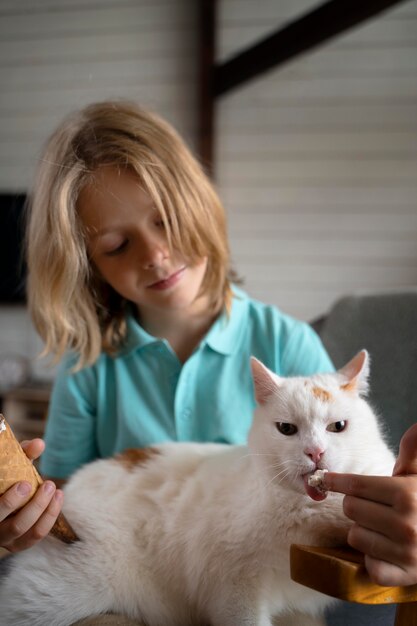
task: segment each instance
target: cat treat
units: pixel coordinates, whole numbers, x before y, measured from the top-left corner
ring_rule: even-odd
[[[309,476],[308,481],[309,486],[314,488],[322,494],[326,494],[327,490],[324,485],[324,477],[328,470],[326,469],[317,469],[314,473]]]
[[[30,483],[32,487],[31,491],[22,506],[28,502],[33,496],[43,481],[32,462],[28,458],[24,452],[3,415],[0,414],[0,495],[16,483],[22,481],[26,481]],[[77,537],[62,513],[58,517],[51,531],[54,536],[67,543],[70,543],[77,540]]]

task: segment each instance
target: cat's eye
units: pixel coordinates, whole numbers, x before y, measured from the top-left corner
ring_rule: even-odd
[[[284,435],[287,436],[291,436],[297,433],[298,432],[298,428],[294,424],[282,422],[276,422],[276,426],[279,432]]]
[[[344,431],[348,423],[344,420],[340,420],[342,421],[335,422],[328,425],[326,430],[330,432],[338,433]]]

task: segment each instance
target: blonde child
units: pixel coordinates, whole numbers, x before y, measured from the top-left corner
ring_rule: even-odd
[[[186,440],[240,443],[245,440],[254,406],[249,364],[251,353],[280,375],[304,375],[332,369],[332,365],[318,337],[309,326],[251,298],[236,286],[236,277],[231,267],[224,211],[212,184],[175,131],[162,119],[128,102],[106,102],[91,105],[67,118],[50,138],[43,155],[32,195],[28,227],[29,305],[33,321],[49,352],[60,361],[51,399],[46,432],[46,449],[41,459],[41,469],[48,479],[30,503],[16,513],[26,484],[15,485],[0,500],[0,544],[13,552],[28,548],[48,533],[62,505],[63,495],[58,486],[82,464],[127,448],[171,440]],[[367,566],[374,579],[389,585],[417,583],[417,537],[409,530],[417,527],[416,476],[377,479],[339,475],[333,477],[329,488],[348,494],[348,514],[356,523],[350,536],[351,544],[367,553]],[[417,436],[414,429],[405,436],[398,465],[402,474],[417,474],[415,447]],[[43,442],[36,440],[24,444],[29,458],[37,458],[44,450]]]

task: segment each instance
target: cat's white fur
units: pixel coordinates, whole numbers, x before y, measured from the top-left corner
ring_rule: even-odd
[[[155,453],[135,465],[116,459],[95,461],[77,472],[65,488],[65,513],[81,540],[68,546],[50,536],[33,548],[11,557],[10,572],[0,585],[0,626],[66,626],[84,617],[104,612],[119,612],[142,620],[150,626],[271,626],[274,616],[296,609],[314,615],[329,603],[329,598],[290,581],[289,548],[292,542],[321,545],[337,544],[344,540],[349,523],[342,513],[341,495],[329,493],[326,499],[318,502],[307,496],[304,476],[319,467],[330,471],[381,474],[391,474],[394,460],[380,433],[375,415],[360,393],[366,383],[367,355],[363,350],[339,373],[302,378],[280,379],[252,358],[252,369],[258,406],[250,433],[248,446],[173,443],[155,446]],[[276,422],[295,425],[299,431],[289,436],[280,433]],[[347,421],[343,432],[334,432],[333,424]]]

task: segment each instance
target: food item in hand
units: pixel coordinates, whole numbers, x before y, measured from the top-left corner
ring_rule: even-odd
[[[2,495],[5,491],[18,482],[25,481],[29,482],[32,488],[28,496],[21,506],[23,506],[31,499],[43,481],[32,462],[28,458],[21,447],[4,417],[0,413],[0,495]],[[50,532],[59,539],[67,543],[71,543],[78,540],[77,536],[62,513],[60,513],[53,527]]]

